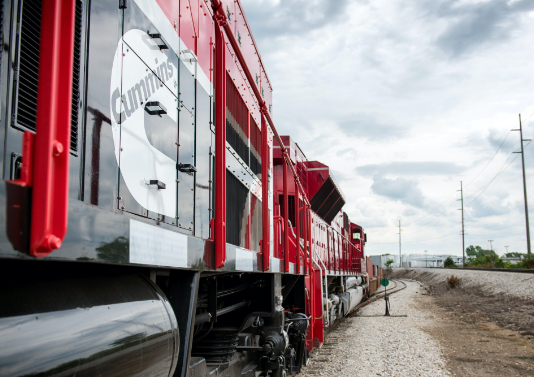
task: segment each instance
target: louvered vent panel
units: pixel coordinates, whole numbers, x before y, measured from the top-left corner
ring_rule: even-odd
[[[258,176],[261,180],[261,169],[262,159],[261,155],[262,151],[261,144],[262,146],[262,136],[261,131],[258,126],[251,114],[250,116],[250,146],[251,144],[250,152],[250,167],[254,174]]]
[[[72,95],[71,118],[71,151],[78,151],[78,112],[80,100],[81,60],[82,20],[82,7],[83,5],[81,1],[76,1],[75,20],[74,50],[73,69],[73,80]]]
[[[249,153],[248,140],[249,136],[248,125],[248,110],[239,92],[230,76],[227,73],[226,78],[226,112],[226,139],[228,142],[246,164],[250,167],[249,158]]]
[[[227,191],[226,202],[226,241],[231,244],[243,247],[245,246],[244,237],[248,219],[248,210],[247,205],[248,189],[233,175],[227,170],[226,173],[226,187]]]
[[[20,54],[18,72],[17,110],[16,114],[17,124],[36,132],[37,93],[39,66],[40,31],[41,25],[41,0],[25,0],[22,6],[20,41]],[[80,85],[80,79],[82,27],[82,9],[83,5],[81,1],[76,1],[74,48],[72,109],[71,122],[71,150],[77,151],[78,145],[78,107],[80,99],[79,89]]]
[[[18,77],[17,118],[17,123],[31,130],[35,131],[37,103],[38,70],[39,66],[39,49],[41,18],[41,1],[36,0],[32,1],[25,1],[22,6],[20,45],[20,59]]]

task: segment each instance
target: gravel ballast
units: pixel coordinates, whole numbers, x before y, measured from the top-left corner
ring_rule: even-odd
[[[379,299],[362,308],[357,315],[345,319],[327,338],[323,347],[312,353],[310,363],[301,373],[305,376],[416,376],[451,376],[445,367],[445,361],[439,346],[423,329],[435,320],[430,313],[418,308],[417,297],[421,295],[423,290],[418,283],[405,281],[407,288],[394,294],[390,298],[391,315],[404,315],[408,317],[384,317],[385,308],[384,299]]]
[[[496,271],[484,271],[453,269],[425,268],[394,268],[390,274],[391,278],[400,277],[415,279],[424,281],[431,285],[436,285],[445,281],[446,278],[454,275],[461,278],[463,287],[478,286],[489,293],[496,294],[507,294],[526,299],[534,297],[534,274]]]

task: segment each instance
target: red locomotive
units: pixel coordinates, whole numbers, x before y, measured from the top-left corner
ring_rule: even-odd
[[[272,89],[239,0],[10,0],[2,2],[0,26],[3,49],[0,70],[3,177],[6,184],[0,185],[1,223],[0,242],[0,376],[205,376],[217,374],[236,376],[280,376],[296,373],[307,363],[309,350],[322,344],[326,329],[352,310],[369,292],[364,248],[366,237],[362,227],[351,222],[342,209],[346,200],[328,166],[308,159],[290,136],[279,136],[272,121]]]

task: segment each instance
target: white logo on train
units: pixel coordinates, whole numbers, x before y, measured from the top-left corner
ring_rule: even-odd
[[[167,116],[177,123],[178,115],[176,98],[168,88],[174,88],[177,81],[177,68],[160,49],[145,31],[135,29],[127,32],[119,41],[113,63],[110,89],[112,130],[113,134],[115,155],[123,178],[133,198],[143,207],[151,211],[173,217],[176,217],[176,162],[150,144],[145,129],[145,115],[144,104],[149,101],[157,101],[167,109]],[[149,185],[150,180],[159,180],[165,183],[166,188],[159,190],[156,185]]]

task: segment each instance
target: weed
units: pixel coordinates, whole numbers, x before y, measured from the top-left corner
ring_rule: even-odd
[[[447,288],[450,289],[454,289],[460,286],[461,284],[461,279],[456,276],[452,275],[451,276],[451,277],[446,278]]]

